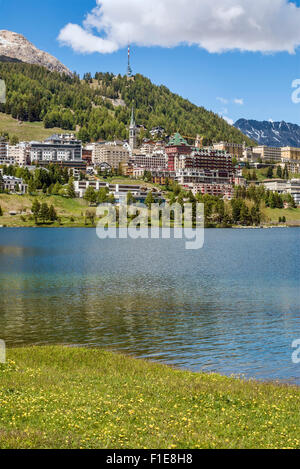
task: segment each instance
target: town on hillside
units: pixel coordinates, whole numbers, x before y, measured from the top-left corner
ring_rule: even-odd
[[[263,187],[268,193],[281,198],[279,208],[295,207],[300,205],[300,180],[297,176],[300,172],[300,148],[281,148],[264,146],[248,147],[244,144],[225,142],[217,142],[209,146],[203,146],[203,138],[198,135],[195,140],[177,133],[166,138],[164,128],[158,127],[151,129],[151,139],[138,139],[143,126],[136,123],[133,107],[129,126],[129,138],[125,141],[99,141],[85,145],[73,134],[53,135],[42,142],[8,142],[3,136],[0,141],[0,191],[8,193],[17,193],[22,194],[31,193],[32,189],[26,180],[16,176],[11,168],[20,167],[31,173],[40,167],[48,171],[50,165],[56,165],[73,179],[74,197],[85,198],[88,191],[105,189],[111,196],[115,203],[122,203],[130,193],[134,199],[144,202],[150,192],[155,193],[155,200],[164,200],[164,194],[158,187],[173,184],[195,197],[208,195],[229,201],[233,199],[236,193],[241,194],[250,187]],[[111,184],[108,179],[113,175],[127,179],[129,183]],[[266,178],[257,178],[257,172],[266,168]],[[134,180],[155,184],[156,186],[134,184]]]

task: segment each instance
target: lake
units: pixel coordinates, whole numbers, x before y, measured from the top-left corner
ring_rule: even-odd
[[[300,365],[292,362],[292,342],[300,337],[300,302],[299,229],[231,230],[206,230],[204,248],[197,251],[186,251],[183,240],[98,240],[94,229],[16,229],[0,228],[0,337],[10,346],[34,344],[70,344],[94,346],[111,349],[197,371],[211,371],[229,375],[234,374],[266,380],[280,380],[300,385]]]

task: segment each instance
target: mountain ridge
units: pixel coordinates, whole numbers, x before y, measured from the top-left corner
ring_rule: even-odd
[[[39,65],[44,67],[51,71],[55,71],[60,73],[64,73],[70,76],[72,75],[71,71],[56,58],[50,54],[39,49],[22,35],[8,30],[0,30],[0,61],[5,62],[14,61],[18,61],[34,65]]]
[[[233,125],[249,138],[257,142],[258,144],[276,147],[286,147],[284,146],[300,147],[300,126],[296,124],[290,123],[283,121],[279,122],[250,120],[244,119],[240,119]]]

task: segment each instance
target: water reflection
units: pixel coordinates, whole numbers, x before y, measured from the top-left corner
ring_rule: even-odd
[[[206,247],[197,253],[185,251],[180,241],[99,241],[92,230],[41,230],[0,230],[0,336],[10,345],[55,343],[82,344],[112,348],[196,370],[216,371],[228,374],[243,374],[264,379],[282,379],[300,384],[299,366],[291,364],[291,342],[300,337],[299,304],[299,251],[295,251],[298,241],[298,230],[246,231],[206,231]]]

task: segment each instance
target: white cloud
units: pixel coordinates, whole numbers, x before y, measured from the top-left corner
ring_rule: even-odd
[[[215,98],[223,104],[228,104],[228,99],[220,97]]]
[[[235,100],[234,98],[234,103],[240,105],[244,105],[244,99],[240,98],[236,98]]]
[[[219,113],[223,116],[228,114],[228,109],[227,108],[223,108],[221,112]]]
[[[227,116],[222,116],[225,121],[229,124],[232,125],[234,124],[234,120],[232,119]]]
[[[96,0],[96,6],[85,18],[82,26],[70,23],[61,30],[58,38],[61,44],[70,46],[79,53],[111,53],[126,46],[128,42],[141,46],[151,46],[174,47],[180,44],[197,45],[212,53],[221,52],[228,50],[271,52],[286,51],[293,53],[300,44],[300,8],[287,0],[125,0]]]

